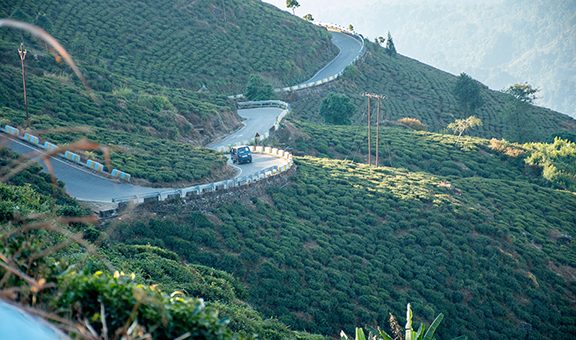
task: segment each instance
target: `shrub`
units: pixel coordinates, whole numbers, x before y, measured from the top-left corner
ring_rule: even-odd
[[[531,153],[525,160],[526,164],[537,167],[542,169],[542,174],[545,179],[562,188],[572,190],[576,188],[576,143],[571,142],[557,137],[552,144],[538,143],[525,144]]]
[[[260,76],[256,75],[252,75],[250,78],[246,87],[245,96],[248,99],[253,101],[274,99],[274,94],[273,87]]]
[[[506,155],[507,156],[516,158],[524,154],[525,152],[519,145],[509,142],[505,140],[500,140],[493,138],[490,141],[490,149],[497,151]]]
[[[326,123],[332,124],[343,125],[350,125],[350,118],[355,111],[355,107],[351,104],[350,99],[346,96],[338,94],[331,94],[323,100],[320,110],[320,115],[325,118]]]
[[[424,131],[427,130],[427,126],[418,119],[414,118],[406,117],[398,120],[397,122],[410,128],[414,130]]]
[[[92,275],[73,272],[63,275],[60,284],[60,299],[56,301],[57,306],[82,320],[90,320],[93,328],[101,333],[106,326],[108,334],[123,334],[134,325],[138,325],[141,332],[150,334],[154,338],[177,338],[189,333],[191,338],[227,339],[232,336],[231,331],[227,328],[228,320],[219,318],[217,309],[205,305],[202,299],[184,297],[182,292],[174,292],[170,296],[153,287],[134,283],[134,274],[129,276],[117,272],[112,276],[99,271]]]

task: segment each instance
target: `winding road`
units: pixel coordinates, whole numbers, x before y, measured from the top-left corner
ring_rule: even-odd
[[[56,157],[52,157],[51,163],[55,176],[64,183],[66,192],[79,200],[95,202],[111,202],[116,198],[137,195],[142,195],[166,191],[173,191],[175,188],[151,188],[113,181]],[[216,150],[221,147],[245,141],[254,137],[256,133],[263,135],[268,132],[275,123],[277,118],[284,110],[276,108],[257,108],[251,109],[238,110],[238,114],[244,119],[244,127],[220,140],[210,144],[206,147]],[[339,48],[340,52],[333,60],[303,84],[314,82],[334,76],[340,73],[362,53],[362,43],[357,39],[349,35],[338,32],[332,32],[332,42]],[[284,159],[262,154],[254,154],[253,163],[234,167],[238,169],[236,176],[245,176],[253,174],[272,166],[282,166],[288,162]],[[37,160],[42,151],[17,139],[4,137],[1,142],[14,151],[20,154],[36,155]]]

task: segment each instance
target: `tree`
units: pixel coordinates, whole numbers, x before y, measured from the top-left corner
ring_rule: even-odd
[[[306,21],[313,22],[314,20],[314,16],[313,18],[312,14],[307,14],[302,18],[305,19]]]
[[[286,6],[287,8],[292,9],[293,14],[295,14],[295,8],[300,7],[300,5],[298,1],[296,0],[286,0]]]
[[[385,44],[386,40],[383,36],[380,36],[376,38],[376,41],[378,44],[383,46]]]
[[[530,104],[533,104],[534,100],[537,99],[536,94],[540,90],[525,82],[514,84],[501,92],[508,94],[510,99],[505,107],[504,116],[508,130],[506,134],[506,138],[518,141],[525,141],[530,139],[530,132],[533,128],[534,120],[527,118],[530,110]]]
[[[453,90],[453,94],[455,95],[459,102],[462,109],[466,112],[471,114],[478,108],[482,106],[484,102],[480,94],[480,86],[478,82],[465,73],[461,73],[458,77],[456,84]]]
[[[471,116],[465,119],[457,119],[453,122],[448,125],[447,128],[458,134],[458,141],[460,138],[466,130],[482,125],[482,121],[478,118],[475,116]]]
[[[388,55],[392,56],[397,54],[393,40],[389,31],[387,34],[386,48],[385,46],[385,48]]]
[[[532,87],[531,85],[526,82],[524,83],[519,83],[512,85],[508,88],[503,91],[503,92],[508,94],[512,96],[518,100],[525,103],[532,104],[537,98],[536,93],[540,91],[540,89]]]
[[[350,32],[354,32],[354,26],[351,24],[349,24],[348,29]]]
[[[320,111],[320,115],[324,118],[326,123],[333,124],[342,125],[346,125],[350,124],[350,117],[355,109],[354,105],[351,103],[349,98],[343,95],[337,94],[331,94],[323,100]]]
[[[257,75],[251,75],[247,84],[245,93],[245,97],[250,100],[268,100],[274,98],[274,91],[272,86],[264,80],[261,76]]]

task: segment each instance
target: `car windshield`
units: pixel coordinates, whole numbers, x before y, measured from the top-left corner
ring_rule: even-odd
[[[238,154],[245,154],[250,153],[250,149],[247,147],[240,147],[242,148],[238,148],[238,151],[237,149]]]

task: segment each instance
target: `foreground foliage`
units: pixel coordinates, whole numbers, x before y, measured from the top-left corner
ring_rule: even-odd
[[[182,262],[177,254],[153,246],[107,245],[107,235],[91,225],[94,221],[86,210],[65,194],[61,187],[51,185],[48,176],[39,172],[39,167],[33,167],[12,177],[9,183],[0,183],[0,277],[0,293],[4,299],[10,299],[24,307],[53,321],[68,334],[79,337],[174,338],[179,337],[221,339],[262,337],[268,339],[318,339],[323,338],[306,333],[293,331],[277,320],[264,318],[255,310],[241,300],[246,294],[242,285],[229,274],[206,267],[190,265]],[[11,164],[14,155],[0,149],[0,176],[5,174],[7,164]],[[127,275],[117,270],[113,275],[114,267],[132,274]]]
[[[59,280],[59,297],[56,301],[57,308],[68,312],[71,319],[75,314],[92,321],[92,327],[100,334],[125,334],[133,336],[141,336],[148,334],[153,338],[176,338],[187,335],[192,338],[227,339],[232,338],[232,333],[227,326],[228,321],[219,317],[217,309],[211,306],[206,306],[203,300],[185,297],[182,293],[176,292],[168,295],[153,287],[141,285],[133,282],[129,276],[116,273],[113,277],[97,271],[94,275],[79,274],[70,271]],[[135,329],[132,334],[128,333],[128,329]]]
[[[360,328],[356,328],[355,335],[355,340],[391,340],[395,339],[416,340],[434,340],[436,331],[444,318],[444,316],[441,312],[428,327],[422,323],[416,332],[412,327],[412,320],[413,316],[411,306],[409,303],[407,306],[407,319],[405,329],[405,334],[403,334],[395,317],[391,313],[389,319],[389,324],[392,331],[393,337],[378,327],[375,329],[371,327],[368,327],[368,336],[365,335],[364,329]],[[341,331],[340,336],[342,340],[349,340],[349,338],[344,331]],[[458,337],[458,339],[466,339],[466,337]]]

